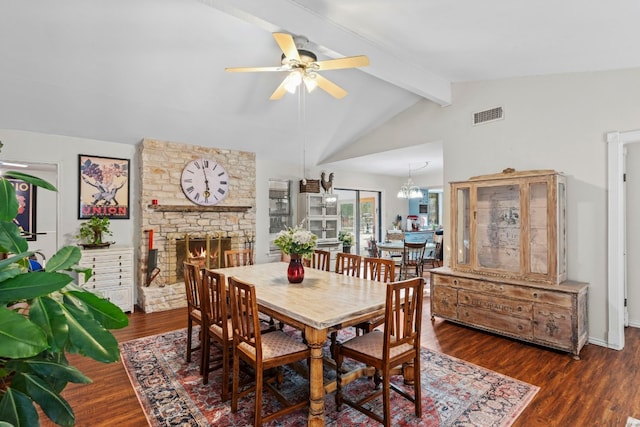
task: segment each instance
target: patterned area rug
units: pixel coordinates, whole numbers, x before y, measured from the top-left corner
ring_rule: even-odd
[[[186,329],[121,343],[122,359],[131,381],[151,426],[244,426],[252,424],[253,394],[239,402],[239,411],[233,415],[230,410],[230,401],[220,402],[220,370],[212,371],[208,385],[203,385],[197,362],[199,355],[194,352],[191,364],[185,361]],[[540,388],[449,356],[423,348],[421,369],[423,414],[421,420],[415,417],[413,404],[395,393],[391,393],[393,426],[509,426],[530,402]],[[325,397],[326,421],[327,426],[359,426],[378,424],[344,404],[340,412],[336,412],[333,393]],[[296,373],[285,371],[285,380],[282,387],[295,401],[308,395],[308,383]],[[307,408],[265,424],[272,426],[307,426]],[[346,390],[357,394],[372,386],[372,380],[363,377],[350,384]],[[279,403],[266,391],[264,397],[263,413],[270,413]],[[381,398],[372,402],[372,409],[381,414],[382,410]],[[404,387],[402,376],[391,377],[395,383]],[[336,375],[328,368],[324,374],[329,377]],[[198,342],[196,330],[193,341]]]

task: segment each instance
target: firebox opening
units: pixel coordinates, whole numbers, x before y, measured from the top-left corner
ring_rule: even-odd
[[[199,264],[203,268],[225,268],[224,252],[231,249],[231,238],[227,237],[225,238],[211,238],[213,239],[199,238],[176,239],[175,243],[176,247],[176,274],[178,278],[183,278],[183,265],[184,261]]]

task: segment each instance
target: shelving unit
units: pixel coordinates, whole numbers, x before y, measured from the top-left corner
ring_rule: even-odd
[[[587,306],[588,300],[588,283],[567,280],[566,225],[566,177],[552,170],[521,171],[506,170],[502,173],[471,178],[467,181],[451,183],[451,268],[444,267],[431,270],[430,288],[432,317],[438,316],[455,322],[526,341],[570,352],[576,359],[588,338]]]
[[[331,269],[334,269],[336,255],[341,249],[342,245],[338,239],[338,235],[340,227],[340,216],[338,210],[338,196],[333,194],[307,193],[298,193],[297,213],[298,223],[302,223],[310,231],[318,237],[318,249],[325,250],[331,252]]]

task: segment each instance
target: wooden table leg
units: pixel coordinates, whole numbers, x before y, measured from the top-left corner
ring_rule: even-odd
[[[309,380],[310,382],[310,398],[308,426],[318,427],[325,425],[324,388],[323,383],[323,359],[322,348],[327,338],[327,331],[314,329],[310,327],[305,327],[305,336],[310,349],[311,354]]]

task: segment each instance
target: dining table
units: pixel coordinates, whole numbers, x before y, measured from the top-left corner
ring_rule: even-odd
[[[307,343],[310,348],[309,385],[309,405],[308,426],[325,426],[325,391],[323,373],[324,359],[322,349],[330,332],[336,331],[383,315],[386,299],[386,287],[375,281],[305,267],[303,281],[297,284],[289,283],[287,276],[288,263],[280,262],[216,269],[220,273],[253,284],[256,290],[256,297],[259,311],[304,332]]]
[[[399,254],[401,255],[404,250],[404,240],[390,240],[392,241],[377,242],[376,245],[379,251],[387,251],[390,255],[393,254]],[[435,250],[436,244],[432,242],[427,242],[425,248],[425,254],[429,254],[430,252]]]

